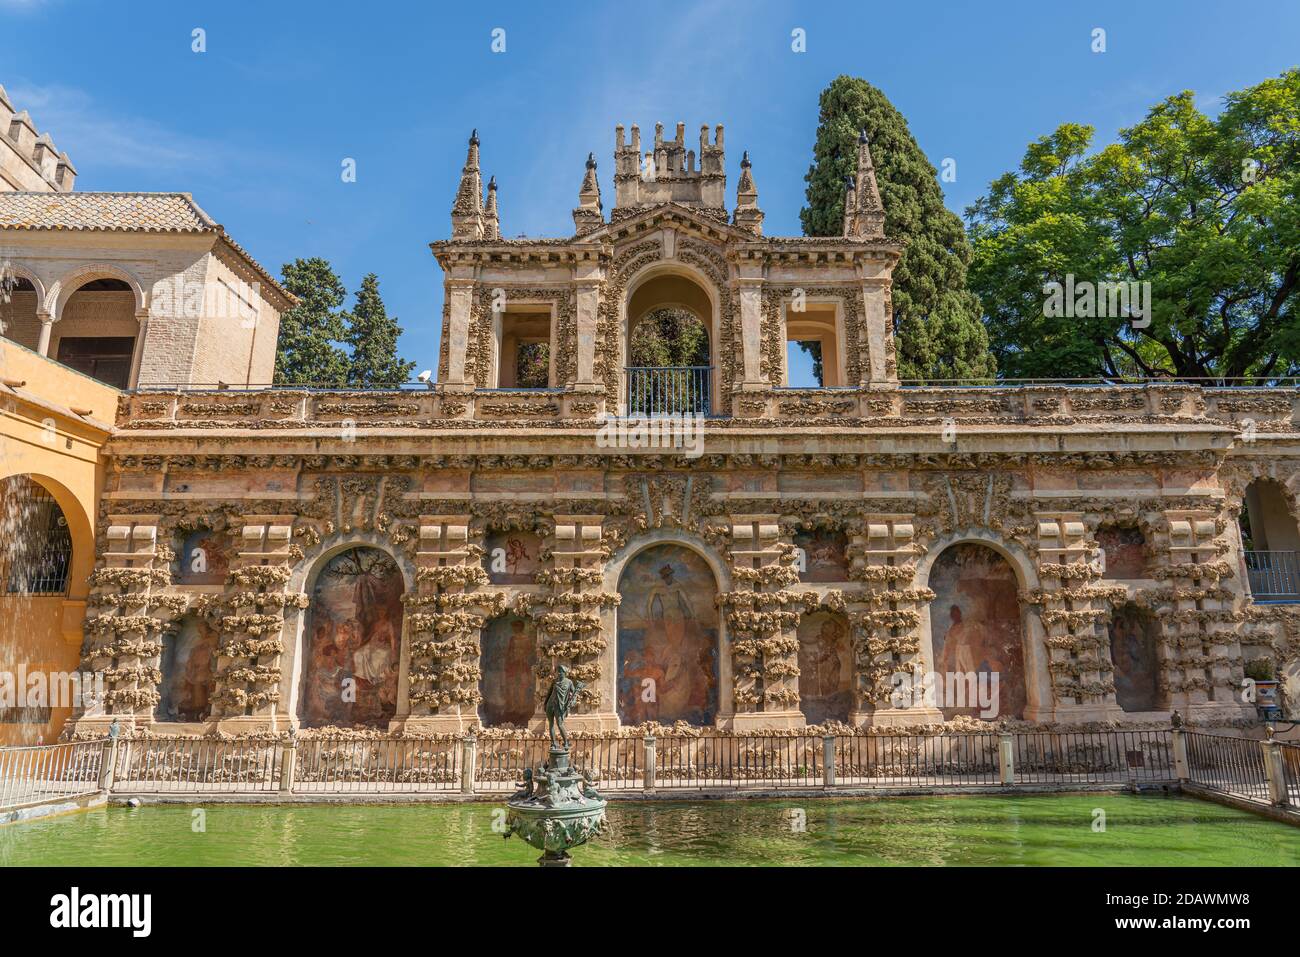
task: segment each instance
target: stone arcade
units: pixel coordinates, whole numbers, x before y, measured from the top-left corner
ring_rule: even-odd
[[[1193,385],[932,387],[897,380],[889,290],[900,247],[886,240],[869,144],[862,138],[841,238],[766,237],[753,165],[745,158],[732,212],[725,210],[724,129],[701,128],[698,149],[688,149],[681,124],[643,152],[639,128],[615,131],[614,205],[606,219],[594,157],[588,160],[568,239],[503,239],[507,188],[481,187],[479,137],[472,136],[446,239],[430,247],[446,278],[438,382],[429,389],[360,393],[143,387],[122,395],[109,439],[82,660],[108,683],[108,714],[79,717],[78,733],[112,720],[186,733],[339,725],[442,732],[494,724],[545,725],[540,696],[560,663],[583,685],[569,728],[591,730],[674,720],[741,731],[828,722],[903,728],[976,713],[948,699],[902,707],[894,694],[900,673],[999,674],[999,717],[1051,724],[1164,722],[1173,708],[1195,721],[1231,723],[1255,714],[1240,692],[1247,660],[1273,657],[1297,692],[1297,605],[1253,602],[1238,514],[1248,507],[1255,549],[1296,550],[1300,404],[1294,391],[1203,388]],[[628,343],[638,323],[662,308],[687,310],[707,331],[708,364],[688,369],[633,367]],[[598,446],[602,422],[649,411],[704,417],[703,451]],[[789,388],[787,345],[817,343],[822,387]],[[545,383],[519,386],[525,358],[543,363]]]

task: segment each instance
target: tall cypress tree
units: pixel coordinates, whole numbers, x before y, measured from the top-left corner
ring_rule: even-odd
[[[336,343],[345,337],[344,315],[338,311],[346,298],[346,289],[327,261],[321,258],[298,259],[282,267],[283,286],[298,299],[298,303],[281,316],[275,366],[275,383],[287,385],[320,385],[337,386],[345,384],[348,376],[348,357]]]
[[[361,287],[356,294],[356,303],[348,318],[347,341],[353,348],[348,377],[349,384],[356,386],[395,388],[408,381],[416,363],[402,361],[397,355],[397,341],[401,331],[396,319],[388,317],[379,291],[376,273],[369,273],[363,279]]]
[[[813,162],[805,178],[807,205],[800,213],[805,236],[837,236],[842,234],[845,192],[843,179],[856,171],[858,131],[866,129],[885,212],[886,237],[905,244],[905,251],[893,274],[893,317],[900,378],[928,379],[989,377],[996,371],[977,297],[967,288],[966,273],[973,254],[960,218],[945,207],[935,171],[910,133],[906,121],[880,90],[859,78],[840,75],[820,95],[820,117]]]

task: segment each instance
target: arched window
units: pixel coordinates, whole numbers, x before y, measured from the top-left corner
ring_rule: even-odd
[[[47,490],[26,476],[14,476],[0,483],[0,575],[7,595],[61,595],[66,594],[72,555],[70,530],[62,509]]]
[[[50,355],[67,366],[114,387],[124,389],[129,387],[139,324],[135,314],[136,300],[130,286],[122,280],[111,278],[91,279],[79,287],[68,300],[52,328],[52,340],[49,347]]]
[[[629,560],[619,581],[618,640],[618,706],[620,719],[625,725],[653,721],[669,723],[679,720],[698,726],[712,725],[718,709],[718,613],[715,603],[718,582],[706,561],[693,550],[678,544],[660,544],[649,547]]]

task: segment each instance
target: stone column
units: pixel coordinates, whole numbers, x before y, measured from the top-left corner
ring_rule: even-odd
[[[892,335],[892,319],[888,314],[888,307],[890,283],[887,278],[863,278],[862,289],[864,314],[858,339],[860,366],[864,380],[861,384],[872,386],[891,386],[897,384],[897,378],[889,374],[887,364],[887,344]]]
[[[601,284],[604,277],[602,268],[599,264],[579,263],[576,274],[577,284],[575,325],[576,329],[576,385],[580,387],[599,387],[594,371],[597,329],[599,313]],[[563,349],[568,344],[560,344]]]
[[[52,326],[54,321],[53,316],[47,313],[42,313],[37,315],[41,325],[37,348],[37,352],[42,356],[48,356],[52,330]]]
[[[473,300],[477,284],[471,275],[466,275],[467,267],[452,267],[452,277],[447,279],[445,285],[449,306],[448,341],[448,373],[446,382],[438,384],[449,391],[470,391],[475,384],[466,380],[466,361],[468,352]]]

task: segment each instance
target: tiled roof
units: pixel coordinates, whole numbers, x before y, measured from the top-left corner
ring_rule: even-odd
[[[150,232],[155,233],[215,233],[238,256],[291,305],[296,300],[216,222],[186,193],[75,192],[0,191],[0,229]]]
[[[0,192],[0,228],[25,229],[111,230],[157,232],[205,232],[221,229],[186,193]]]

